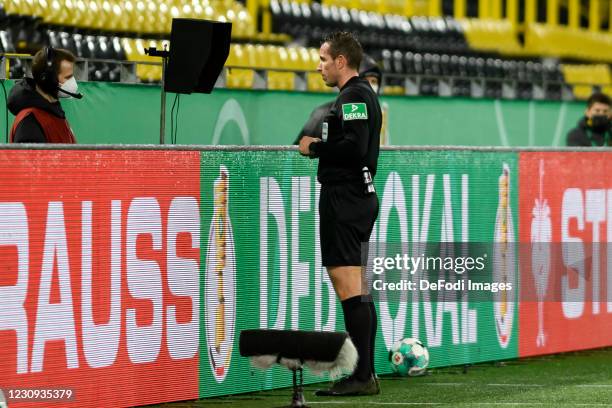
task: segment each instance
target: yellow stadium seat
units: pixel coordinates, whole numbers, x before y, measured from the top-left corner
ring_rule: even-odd
[[[116,22],[114,24],[118,31],[127,32],[132,30],[131,23],[133,20],[134,9],[135,7],[133,0],[126,0],[119,3],[120,12]]]
[[[238,66],[247,68],[254,67],[255,63],[255,48],[253,44],[246,44],[241,46],[242,52],[238,56]]]
[[[90,28],[84,24],[87,20],[87,16],[91,13],[83,0],[75,0],[73,3],[74,6],[71,25],[72,26],[83,28]]]
[[[612,62],[612,34],[591,32],[584,29],[574,29],[562,26],[550,26],[542,24],[530,24],[525,31],[525,51],[533,55],[575,58],[584,60]]]
[[[472,49],[484,51],[495,51],[507,55],[520,55],[523,51],[517,39],[515,27],[512,23],[506,20],[468,19],[461,19],[459,21],[463,29],[467,41]]]
[[[360,0],[359,3],[360,3],[359,8],[366,11],[371,12],[376,12],[378,8],[378,3],[374,0]]]
[[[307,90],[314,92],[324,92],[328,90],[328,87],[325,85],[319,72],[309,72],[307,75]],[[310,58],[310,62],[315,69],[317,68],[320,61],[319,50],[315,48],[311,48],[309,51]]]
[[[48,11],[45,16],[44,21],[49,24],[58,25],[65,25],[69,19],[71,14],[69,10],[64,9],[64,4],[58,0],[51,0]]]
[[[287,63],[284,67],[288,69],[294,70],[298,70],[301,69],[300,58],[298,50],[296,47],[288,47],[286,48],[287,54]]]
[[[102,15],[103,13],[103,18],[101,22],[100,29],[108,30],[112,28],[115,24],[113,20],[113,5],[110,0],[102,0],[100,3],[101,8],[100,11]]]
[[[83,26],[89,27],[97,30],[101,29],[107,25],[107,22],[110,17],[104,10],[102,6],[102,2],[99,0],[86,0],[85,5],[88,11],[83,18]]]
[[[131,31],[141,33],[149,32],[150,22],[148,15],[146,2],[143,0],[135,0],[134,9],[131,15]]]
[[[308,49],[304,47],[299,47],[298,51],[299,57],[299,66],[298,64],[300,70],[308,71],[315,70],[317,66],[317,64],[313,63],[311,60],[310,53]]]
[[[122,38],[121,41],[121,45],[126,55],[126,59],[129,61],[134,61],[139,60],[135,57],[137,56],[137,51],[135,48],[134,39],[130,38]]]
[[[254,79],[254,71],[251,69],[247,69],[249,61],[244,48],[241,44],[231,44],[230,51],[226,65],[231,67],[232,66],[238,68],[229,68],[227,74],[226,86],[229,88],[235,88],[250,89],[253,87]]]
[[[89,0],[79,0],[77,6],[83,10],[80,22],[79,23],[79,27],[84,28],[90,28],[94,25],[94,21],[97,16],[97,6],[94,11],[91,7]]]
[[[146,17],[147,31],[145,32],[152,33],[169,33],[169,31],[166,32],[165,15],[162,14],[158,6],[158,1],[152,1],[150,0],[146,2]]]
[[[596,64],[590,65],[586,64],[578,65],[573,65],[563,64],[561,67],[565,81],[570,84],[591,85],[608,85],[612,83],[611,75],[609,66],[604,64]]]
[[[572,87],[573,94],[576,99],[585,100],[589,98],[589,97],[593,92],[593,87],[589,85],[576,85]]]
[[[268,75],[268,89],[277,90],[294,90],[295,75],[293,72],[279,71],[271,71]],[[279,64],[274,68],[285,69],[291,69],[292,60],[289,49],[282,47],[278,47],[277,50]],[[295,53],[296,58],[297,60],[297,53]]]
[[[120,21],[124,19],[123,13],[123,9],[121,5],[117,2],[111,2],[110,14],[110,18],[108,19],[107,23],[104,28],[108,31],[119,31]]]
[[[33,14],[39,17],[41,17],[44,22],[46,19],[47,14],[50,7],[49,2],[48,0],[35,0],[32,10],[33,10]]]
[[[233,68],[228,71],[228,77],[227,86],[228,88],[251,89],[253,88],[254,80],[254,71],[251,69]]]
[[[159,12],[160,17],[156,23],[158,32],[167,34],[171,32],[172,16],[171,18],[170,7],[171,7],[170,3],[166,1],[167,2],[160,2],[158,6]]]
[[[33,11],[30,6],[28,2],[24,0],[4,0],[4,9],[7,15],[33,15]]]
[[[274,45],[266,45],[265,48],[266,49],[268,64],[269,62],[268,68],[275,68],[279,66],[280,65],[280,61],[278,51],[278,46]]]
[[[164,45],[168,45],[168,41],[161,41],[159,42],[140,39],[123,38],[121,42],[128,61],[144,61],[162,63],[159,58],[146,55],[144,49],[151,47],[155,47],[159,49],[163,49]],[[161,81],[162,75],[162,65],[136,64],[136,74],[139,79],[146,82],[157,82]]]
[[[227,10],[226,16],[233,24],[232,32],[235,38],[249,39],[253,39],[256,31],[252,17],[241,3],[235,3],[231,9]]]
[[[151,71],[151,66],[144,64],[138,64],[136,67],[136,73],[137,77],[143,81],[150,81],[150,77],[152,76]],[[145,45],[144,44],[144,40],[140,39],[136,39],[133,44],[136,52],[136,61],[146,61],[147,57],[144,52]]]
[[[225,63],[225,66],[235,66],[236,59],[235,54],[235,50],[236,44],[232,43],[230,43],[229,51],[228,56]]]
[[[573,65],[563,64],[561,67],[566,83],[574,85],[572,87],[574,96],[578,99],[587,99],[593,92],[595,86],[604,89],[612,85],[612,77],[609,66],[604,64],[590,64]]]
[[[38,0],[25,0],[26,3],[29,9],[31,14],[30,15],[38,17],[42,17],[43,15],[44,10]]]
[[[254,53],[255,63],[254,67],[258,69],[267,69],[270,65],[269,57],[264,45],[260,44],[256,44],[254,48]]]

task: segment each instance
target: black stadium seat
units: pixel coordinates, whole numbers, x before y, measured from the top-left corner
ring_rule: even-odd
[[[407,75],[411,75],[415,74],[414,61],[414,54],[409,51],[405,53],[404,58],[404,68],[405,72]]]
[[[8,53],[14,53],[16,52],[12,38],[12,33],[8,30],[0,30],[0,51]],[[10,63],[9,73],[9,77],[14,78],[20,78],[24,77],[26,73],[24,63],[20,60],[11,60]]]
[[[60,37],[61,47],[70,51],[74,54],[75,54],[77,50],[75,41],[73,33],[63,32],[61,34],[60,32]]]
[[[414,56],[414,73],[419,75],[423,75],[425,73],[423,61],[423,55],[419,53],[415,53]]]
[[[12,36],[10,31],[6,30],[4,31],[0,31],[0,42],[4,51],[5,52],[9,53],[13,53],[15,52],[15,48],[12,40]]]
[[[8,18],[5,10],[2,4],[0,4],[0,30],[5,30],[8,26]]]
[[[54,48],[62,48],[60,36],[58,32],[52,30],[48,30],[47,32],[48,40],[48,45]]]

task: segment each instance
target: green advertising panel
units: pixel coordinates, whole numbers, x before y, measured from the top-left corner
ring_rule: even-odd
[[[515,153],[491,153],[471,151],[384,151],[376,180],[381,206],[374,237],[378,242],[397,243],[408,243],[405,251],[414,256],[430,253],[424,247],[427,243],[446,242],[470,242],[475,247],[487,248],[490,256],[502,241],[513,242],[518,233],[517,216],[517,159]],[[415,291],[410,291],[405,303],[392,304],[390,297],[387,311],[379,304],[380,332],[379,347],[390,347],[392,342],[404,337],[417,337],[429,347],[433,367],[515,357],[517,350],[517,318],[513,305],[480,301],[459,303],[427,302],[414,298]],[[495,260],[490,258],[486,271],[492,274]],[[510,277],[517,277],[516,264],[511,264]],[[378,363],[384,368],[381,352]],[[516,260],[517,253],[509,255]]]
[[[583,114],[584,106],[582,102],[522,101],[502,101],[487,99],[387,96],[381,98],[386,124],[382,139],[384,144],[401,145],[540,146],[565,146],[565,136]],[[175,94],[168,94],[166,104],[166,131],[165,140],[166,144],[283,145],[292,144],[313,109],[335,97],[334,93],[325,94],[297,92],[216,89],[212,94],[182,95],[177,99]],[[79,143],[96,144],[159,144],[160,87],[152,85],[120,84],[93,82],[82,82],[79,89],[86,96],[80,100],[62,100],[62,104]],[[0,115],[0,128],[4,133],[6,124],[4,115]],[[12,87],[13,81],[6,81],[7,88]],[[9,126],[15,118],[9,114]]]
[[[257,328],[316,330],[344,330],[342,312],[321,262],[318,232],[318,204],[320,187],[316,181],[316,161],[301,157],[294,151],[273,151],[216,152],[203,151],[201,155],[201,260],[203,278],[201,320],[200,396],[204,397],[288,386],[292,376],[284,369],[277,368],[264,372],[252,368],[237,348],[240,330]],[[470,151],[382,151],[375,182],[381,206],[371,242],[406,242],[409,253],[421,243],[445,241],[487,243],[513,241],[517,234],[517,154]],[[406,301],[377,301],[379,320],[375,360],[378,373],[389,373],[388,350],[393,342],[405,337],[417,337],[429,347],[432,367],[517,357],[517,312],[511,298],[503,302],[471,302],[466,298],[441,302],[407,293]],[[516,262],[511,262],[506,272],[516,280]],[[305,382],[323,381],[306,372]],[[506,258],[517,259],[511,252]]]

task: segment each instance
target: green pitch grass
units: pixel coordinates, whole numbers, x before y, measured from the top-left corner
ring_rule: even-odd
[[[305,397],[308,406],[315,407],[421,407],[437,406],[458,407],[601,407],[612,407],[612,348],[608,348],[496,363],[486,363],[465,367],[455,367],[432,369],[426,376],[409,378],[386,376],[380,377],[382,393],[378,396],[364,397],[321,398],[314,395],[316,389],[322,388],[325,384],[310,385],[305,387]],[[184,402],[160,404],[150,407],[185,408],[208,407],[282,407],[289,404],[291,397],[291,389],[278,390]]]

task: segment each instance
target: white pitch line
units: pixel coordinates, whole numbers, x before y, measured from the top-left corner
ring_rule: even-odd
[[[561,106],[560,106],[558,119],[553,141],[552,146],[559,146],[560,141],[566,114],[567,107],[565,102],[562,102]]]
[[[549,406],[552,404],[549,402],[476,402],[467,404],[474,405],[484,405],[488,406],[493,405],[521,405],[534,406],[532,405],[541,406]],[[587,403],[569,403],[565,404],[561,403],[556,403],[555,406],[568,406],[572,407],[577,406],[599,406],[610,407],[610,404],[600,403],[591,404]]]
[[[513,383],[490,383],[485,385],[492,386],[505,386],[514,387],[512,386],[521,387],[542,387],[545,385],[539,384],[531,384]]]
[[[369,402],[369,404],[376,405],[444,405],[444,403],[424,402]]]
[[[445,405],[446,403],[419,402],[386,402],[364,401],[360,401],[360,403],[364,403],[370,405],[389,405],[393,406],[404,405],[408,406],[417,405]],[[337,401],[325,402],[321,401],[317,402],[308,401],[307,405],[322,404],[349,404],[353,405],[356,403],[352,401]]]
[[[423,383],[423,385],[431,385],[448,386],[457,386],[466,385],[466,383],[444,383],[440,382],[438,383]]]
[[[499,100],[495,100],[494,103],[495,110],[498,129],[500,140],[503,146],[509,146],[509,143],[506,129],[501,108],[501,103]]]
[[[612,387],[612,384],[578,384],[573,386],[578,387],[592,387],[596,388],[600,387],[604,388],[608,388]]]
[[[482,386],[509,387],[544,387],[548,384],[538,384],[516,383],[489,383],[485,384],[473,383],[447,383],[440,382],[438,383],[422,383],[422,385],[435,386],[466,386],[475,385]],[[579,384],[575,385],[561,385],[562,387],[565,386],[581,387],[590,388],[588,387],[597,388],[612,388],[612,384]]]
[[[542,384],[535,384],[513,383],[490,383],[486,384],[472,383],[423,383],[422,385],[445,386],[459,386],[474,385],[483,386],[481,385],[490,386],[497,386],[518,387],[542,387],[546,385]]]
[[[468,402],[464,404],[474,405],[495,406],[551,406],[550,402]],[[426,402],[387,402],[365,401],[359,401],[362,403],[370,405],[387,406],[403,406],[426,405],[456,405],[456,403]],[[566,404],[560,403],[554,405],[559,406],[570,406],[568,407],[583,406],[588,407],[592,406],[611,407],[611,404],[599,403],[570,403]],[[308,405],[323,404],[352,405],[356,403],[353,401],[331,401],[327,402],[321,401],[314,401],[316,402],[309,401]]]

